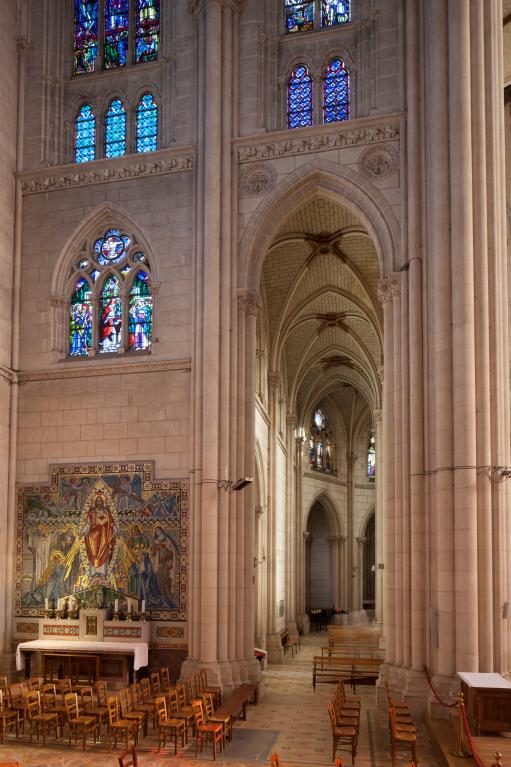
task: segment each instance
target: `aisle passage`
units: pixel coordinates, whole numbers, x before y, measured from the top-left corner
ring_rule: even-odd
[[[332,741],[327,709],[334,691],[334,684],[318,684],[315,694],[312,685],[312,658],[326,642],[326,633],[315,633],[302,638],[301,651],[293,657],[288,654],[281,664],[268,666],[265,675],[266,689],[264,699],[256,706],[250,705],[247,710],[247,720],[236,722],[233,740],[217,760],[218,767],[258,767],[266,764],[274,751],[278,753],[283,767],[298,765],[331,766]],[[99,745],[88,744],[86,751],[67,745],[67,735],[61,743],[44,748],[36,743],[29,746],[28,732],[19,743],[7,735],[5,745],[0,747],[0,761],[18,761],[22,767],[117,767],[117,756],[120,752],[108,754],[105,736]],[[357,693],[362,699],[361,727],[356,760],[357,767],[390,767],[391,763],[386,715],[376,710],[375,687],[357,687]],[[173,755],[173,746],[157,754],[157,738],[150,729],[149,736],[142,740],[139,750],[139,762],[142,767],[170,765],[189,767],[212,763],[211,750],[204,751],[200,759],[195,759],[195,743],[192,739],[186,750]],[[436,767],[437,763],[423,725],[418,724],[418,754],[421,767]],[[339,749],[338,754],[347,766],[352,762],[348,749]],[[406,755],[398,758],[397,767],[407,764]]]

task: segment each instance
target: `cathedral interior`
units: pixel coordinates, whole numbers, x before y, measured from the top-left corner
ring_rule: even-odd
[[[0,440],[0,688],[0,756],[27,767],[118,764],[83,728],[83,762],[67,760],[59,744],[44,751],[28,697],[35,689],[41,717],[49,694],[40,685],[65,679],[105,685],[141,728],[135,688],[123,703],[123,685],[141,686],[156,673],[167,708],[182,684],[189,709],[206,690],[225,717],[246,692],[232,744],[223,729],[217,759],[263,765],[277,751],[284,764],[325,764],[352,756],[363,767],[395,767],[393,746],[417,742],[407,761],[439,764],[428,722],[438,717],[458,723],[460,678],[473,734],[481,735],[472,675],[495,675],[511,688],[511,454],[509,309],[511,213],[511,0],[1,0],[0,159]],[[340,706],[334,727],[357,731],[335,739],[326,711],[341,678],[361,697],[362,724],[350,722],[356,704]],[[20,693],[26,718],[37,737],[12,732],[13,686],[26,678],[40,681]],[[153,713],[152,737],[139,762],[153,764],[179,748],[177,724],[161,753],[156,740],[161,715]],[[511,731],[511,698],[495,703],[491,731]],[[489,767],[495,749],[478,737],[471,747]],[[139,699],[146,723],[160,687]],[[414,733],[399,740],[398,711]],[[185,760],[194,761],[198,720]],[[350,662],[335,659],[337,642]]]

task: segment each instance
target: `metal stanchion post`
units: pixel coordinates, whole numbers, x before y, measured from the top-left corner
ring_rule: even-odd
[[[464,732],[463,713],[462,708],[464,704],[464,700],[463,693],[459,692],[458,697],[459,719],[458,746],[457,750],[454,750],[450,752],[453,756],[464,758],[472,757],[472,754],[464,749]]]

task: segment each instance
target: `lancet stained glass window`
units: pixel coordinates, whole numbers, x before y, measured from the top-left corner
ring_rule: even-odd
[[[105,23],[104,46],[103,56],[105,69],[126,66],[128,45],[129,23],[129,0],[105,0],[105,10],[104,19]]]
[[[333,26],[331,25],[346,23],[350,21],[350,0],[321,0],[321,19],[322,27]]]
[[[158,57],[158,53],[160,29],[160,0],[135,0],[135,63],[139,63],[149,61],[155,61]]]
[[[348,120],[349,118],[350,101],[349,86],[349,72],[342,59],[337,58],[332,60],[328,66],[323,78],[323,119],[324,123]]]
[[[95,62],[98,51],[98,0],[75,0],[74,53],[74,75],[86,74],[94,71],[95,67]]]
[[[374,480],[376,472],[376,461],[375,438],[372,434],[369,439],[368,451],[367,456],[367,472],[369,480]]]
[[[151,271],[148,259],[133,235],[126,234],[120,228],[112,228],[85,244],[83,250],[71,268],[70,283],[73,287],[69,300],[68,355],[73,356],[87,356],[96,353],[135,352],[151,349],[154,311],[151,283]]]
[[[90,161],[95,159],[96,136],[96,119],[90,105],[83,105],[80,109],[75,119],[75,162],[79,163]]]
[[[108,158],[121,156],[126,154],[126,113],[121,100],[115,98],[111,103],[106,115],[105,122],[105,156]]]
[[[299,32],[311,30],[313,28],[314,14],[314,1],[304,2],[301,0],[285,0],[286,22],[286,32]]]
[[[312,79],[305,65],[299,64],[294,68],[288,82],[288,108],[287,112],[288,120],[288,128],[295,128],[308,126],[312,125]]]
[[[157,147],[158,119],[158,108],[151,93],[143,95],[137,109],[136,126],[136,152],[146,152],[155,151]]]
[[[152,298],[150,290],[150,284],[149,275],[144,271],[139,271],[134,280],[130,293],[128,328],[128,348],[131,350],[143,350],[148,348],[151,343],[152,331]]]
[[[92,346],[92,291],[90,286],[85,278],[79,278],[76,284],[75,290],[71,298],[70,307],[70,356],[86,356]]]
[[[121,345],[122,337],[122,305],[119,290],[119,282],[116,277],[112,276],[106,279],[100,298],[99,305],[99,349],[100,353],[106,353],[118,351]]]
[[[310,468],[316,470],[329,473],[333,472],[333,437],[328,425],[326,416],[319,407],[314,412],[310,429],[309,444],[309,460]]]

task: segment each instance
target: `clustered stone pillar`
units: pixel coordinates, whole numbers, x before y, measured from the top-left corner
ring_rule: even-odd
[[[231,492],[229,483],[242,476],[254,477],[255,342],[257,297],[249,293],[237,296],[232,277],[237,259],[236,245],[232,242],[230,220],[236,204],[233,180],[237,176],[230,144],[237,129],[233,111],[238,85],[235,74],[240,4],[232,0],[190,0],[190,8],[196,19],[198,66],[199,113],[196,253],[194,277],[194,344],[192,396],[193,403],[191,492],[193,513],[191,517],[191,561],[189,631],[189,657],[181,669],[184,677],[199,667],[207,667],[211,675],[227,690],[245,681],[260,679],[260,667],[253,655],[254,638],[253,564],[255,524],[253,490],[251,486],[238,493]]]
[[[459,0],[433,0],[426,5],[414,0],[406,5],[407,211],[401,272],[386,275],[379,285],[384,314],[383,459],[385,665],[381,676],[418,708],[425,699],[424,663],[430,668],[439,691],[447,698],[458,690],[456,671],[508,671],[509,625],[502,607],[511,599],[509,558],[511,529],[506,520],[510,489],[504,469],[510,464],[508,299],[504,202],[502,35],[501,4]]]

